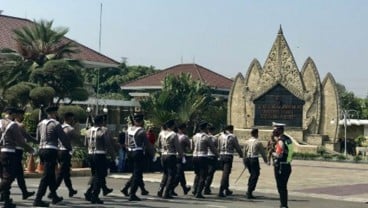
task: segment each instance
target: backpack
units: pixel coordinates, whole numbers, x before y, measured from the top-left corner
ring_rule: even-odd
[[[293,142],[289,137],[285,136],[284,137],[284,144],[287,150],[287,156],[286,161],[290,163],[291,163],[292,159],[293,159],[294,147]]]

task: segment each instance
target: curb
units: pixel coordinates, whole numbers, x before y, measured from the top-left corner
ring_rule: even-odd
[[[74,177],[78,177],[91,176],[90,168],[72,168],[71,171],[71,176]],[[42,176],[42,172],[32,172],[24,171],[24,177],[27,178],[40,178]]]

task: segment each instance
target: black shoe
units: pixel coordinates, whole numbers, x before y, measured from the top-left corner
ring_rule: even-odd
[[[108,188],[104,190],[103,191],[103,196],[105,196],[114,191],[112,190],[114,189],[110,189]]]
[[[203,198],[205,198],[202,194],[198,194],[194,197],[197,198],[205,199]]]
[[[144,189],[144,190],[141,191],[141,195],[148,195],[150,193],[148,191]]]
[[[84,194],[85,198],[86,201],[91,201],[92,199],[92,195],[89,193],[86,193]]]
[[[31,192],[26,192],[22,195],[22,199],[24,200],[27,199],[35,194],[35,192],[33,191]]]
[[[192,194],[195,196],[196,195],[196,191],[192,191]]]
[[[49,203],[45,202],[41,200],[36,200],[33,202],[33,206],[38,207],[49,207]]]
[[[123,192],[124,196],[127,196],[125,197],[129,196],[128,188],[123,188],[121,191],[122,194]]]
[[[94,204],[104,204],[104,202],[99,198],[95,198],[91,200],[91,203]]]
[[[4,200],[4,198],[3,194],[0,194],[0,202],[3,202]]]
[[[254,195],[250,192],[247,192],[246,194],[246,198],[249,199],[254,199],[257,197],[253,196]]]
[[[69,190],[69,197],[73,197],[76,193],[77,195],[77,190],[73,190],[73,188],[70,192]]]
[[[5,203],[3,207],[6,208],[16,208],[16,205],[11,202],[7,203]]]
[[[52,204],[56,204],[62,201],[63,199],[63,197],[55,196],[52,198]]]
[[[165,195],[161,198],[168,199],[173,199],[174,197],[170,195]]]
[[[211,195],[211,190],[209,189],[205,189],[204,191],[204,195]]]
[[[171,196],[178,196],[178,194],[174,191],[172,191],[171,194]]]
[[[163,190],[159,190],[157,193],[157,195],[158,197],[162,197],[163,193]]]
[[[47,196],[48,199],[51,199],[55,196],[51,193],[49,193]]]
[[[191,189],[191,187],[183,187],[183,191],[184,195],[188,195],[187,194]]]
[[[223,198],[227,196],[222,192],[221,191],[218,195],[218,197],[219,197]]]
[[[131,195],[128,200],[131,201],[140,201],[142,200],[135,195]]]
[[[225,189],[225,194],[228,196],[232,195],[233,193],[234,192],[228,189],[226,191]]]

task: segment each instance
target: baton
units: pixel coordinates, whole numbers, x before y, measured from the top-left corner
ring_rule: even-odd
[[[242,171],[236,180],[235,183],[236,184],[244,173],[246,169],[246,167],[245,165]]]

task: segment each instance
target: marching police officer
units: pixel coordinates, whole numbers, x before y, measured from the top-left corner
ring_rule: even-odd
[[[218,159],[213,152],[209,149],[208,152],[208,174],[205,183],[204,195],[210,195],[211,193],[211,189],[210,189],[213,179],[215,172],[217,168]],[[212,139],[213,145],[214,143],[216,150],[218,147],[218,138],[214,135],[215,131],[215,127],[211,125],[208,129],[208,134],[211,141]]]
[[[20,146],[16,146],[17,162],[16,164],[18,172],[16,176],[17,182],[18,185],[21,190],[22,194],[22,199],[26,199],[35,194],[35,191],[29,192],[27,189],[24,177],[24,171],[22,162],[24,149]],[[26,142],[30,142],[37,143],[37,139],[36,141],[26,130],[23,123],[22,122],[24,118],[24,110],[20,109],[16,109],[16,112],[14,116],[14,121],[18,125],[23,137],[24,138]]]
[[[248,189],[246,193],[246,196],[248,199],[252,199],[256,198],[252,194],[256,187],[257,182],[260,174],[260,168],[258,156],[261,154],[263,159],[265,163],[268,163],[266,154],[265,149],[262,144],[258,139],[258,129],[252,129],[251,132],[251,138],[248,139],[245,144],[244,151],[244,163],[248,170],[250,174],[248,181]]]
[[[274,173],[279,194],[280,198],[281,208],[288,208],[288,193],[287,186],[288,180],[292,170],[291,167],[292,146],[291,147],[292,142],[290,138],[284,134],[284,128],[285,124],[274,124],[275,128],[274,131],[274,135],[277,139],[275,151],[273,154],[274,160]]]
[[[63,146],[61,142],[59,142],[59,146],[58,159],[60,165],[60,169],[58,174],[56,178],[56,187],[58,188],[63,180],[69,192],[69,197],[73,197],[77,192],[77,191],[73,189],[72,183],[71,181],[70,174],[71,160],[72,152],[68,150]],[[71,141],[77,139],[77,135],[73,126],[74,124],[74,114],[71,112],[66,112],[63,117],[64,118],[64,122],[62,125],[63,130],[65,133],[67,137],[69,143],[71,144]]]
[[[173,198],[172,193],[175,187],[176,166],[177,160],[177,154],[179,159],[186,160],[183,157],[183,153],[181,148],[179,144],[178,137],[174,130],[175,126],[175,121],[172,119],[164,123],[167,128],[164,134],[159,141],[159,149],[161,149],[161,161],[163,169],[163,174],[158,193],[159,197],[164,192],[163,198],[169,199]]]
[[[88,148],[88,153],[90,157],[92,178],[91,182],[91,186],[85,194],[86,199],[91,201],[92,204],[103,204],[103,201],[99,197],[100,192],[105,182],[105,179],[107,175],[108,164],[106,155],[112,156],[110,158],[115,158],[115,149],[112,137],[110,133],[106,127],[103,127],[104,121],[104,115],[97,115],[94,119],[94,126],[88,130],[86,134],[85,143]]]
[[[60,123],[56,120],[58,107],[56,106],[50,106],[46,108],[47,118],[43,120],[38,124],[36,134],[36,139],[40,140],[39,148],[39,152],[40,160],[44,166],[44,171],[40,181],[39,187],[33,205],[41,207],[47,207],[50,205],[42,200],[42,198],[45,194],[48,186],[50,190],[50,195],[49,195],[52,199],[52,203],[55,204],[63,200],[63,198],[58,196],[56,192],[56,183],[55,170],[57,162],[58,146],[59,140],[67,150],[71,152],[72,148],[62,128]]]
[[[2,179],[0,183],[0,191],[3,195],[4,207],[16,207],[10,198],[10,191],[11,185],[17,175],[17,166],[13,164],[17,164],[16,146],[23,147],[27,152],[33,153],[33,149],[28,145],[25,142],[24,138],[18,125],[13,121],[16,109],[12,107],[8,107],[4,109],[5,118],[0,120],[0,124],[1,140],[0,138],[1,153]]]
[[[208,171],[208,150],[210,149],[217,157],[219,156],[214,144],[213,143],[210,139],[207,133],[208,122],[202,121],[199,125],[199,129],[200,131],[193,136],[193,144],[194,148],[193,153],[193,164],[194,168],[195,176],[193,187],[194,187],[193,194],[194,194],[196,198],[205,198],[202,194],[204,187]]]
[[[184,123],[178,126],[178,134],[177,132],[180,148],[182,149],[185,159],[185,161],[188,161],[189,155],[190,153],[191,155],[191,141],[190,141],[188,136],[186,133],[186,124]],[[184,195],[185,195],[189,192],[191,188],[187,186],[185,175],[185,171],[184,173],[186,163],[183,163],[183,159],[179,158],[177,158],[177,165],[176,163],[177,171],[175,181],[175,188],[180,182],[181,187],[182,187]],[[173,192],[174,196],[175,192]]]
[[[233,125],[229,125],[225,127],[224,132],[221,133],[219,137],[220,160],[222,161],[223,171],[220,188],[218,196],[220,197],[224,197],[233,193],[229,188],[229,177],[231,172],[234,152],[236,150],[239,155],[239,157],[243,158],[243,153],[240,146],[239,145],[237,138],[233,133]],[[225,190],[225,195],[224,193]]]
[[[143,114],[137,114],[133,116],[133,126],[128,128],[128,137],[126,141],[126,145],[130,159],[132,160],[133,168],[132,181],[130,189],[129,197],[128,201],[140,201],[140,198],[136,197],[136,192],[140,184],[143,184],[143,162],[145,150],[152,158],[154,153],[152,146],[148,140],[146,136],[146,132],[143,127],[144,123],[144,118]]]

